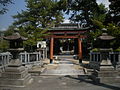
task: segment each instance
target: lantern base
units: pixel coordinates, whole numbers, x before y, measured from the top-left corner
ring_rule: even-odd
[[[22,66],[22,62],[18,59],[13,59],[13,61],[12,59],[8,65],[8,67],[17,67]]]
[[[29,84],[32,83],[33,79],[32,80],[30,73],[29,75],[27,69],[23,66],[17,67],[13,67],[9,66],[11,67],[6,67],[5,70],[5,72],[2,72],[0,79],[0,86],[5,87],[24,87]]]

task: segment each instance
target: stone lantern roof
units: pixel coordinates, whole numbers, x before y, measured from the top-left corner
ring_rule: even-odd
[[[116,37],[111,36],[106,33],[102,33],[102,35],[98,37],[100,40],[112,40]]]
[[[12,41],[17,40],[24,41],[28,39],[22,36],[17,32],[16,32],[11,35],[3,38],[6,40]]]

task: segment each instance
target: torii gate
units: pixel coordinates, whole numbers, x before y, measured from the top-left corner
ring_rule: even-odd
[[[82,63],[82,39],[86,38],[86,34],[85,36],[84,33],[91,28],[88,27],[84,28],[79,27],[79,25],[74,23],[65,23],[61,24],[58,26],[52,28],[47,31],[50,33],[49,39],[50,37],[50,63],[52,63],[53,59],[53,54],[54,56],[53,52],[54,48],[54,39],[57,38],[69,38],[76,39],[74,38],[78,39],[78,58],[80,63]]]

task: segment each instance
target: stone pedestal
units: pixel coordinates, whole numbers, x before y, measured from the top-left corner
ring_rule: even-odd
[[[4,72],[1,74],[0,81],[0,86],[4,86],[19,87],[24,87],[28,84],[32,82],[32,79],[30,74],[28,74],[28,70],[23,66],[22,67],[19,60],[12,60],[8,66],[9,67],[6,67]]]
[[[119,72],[118,70],[115,70],[110,61],[111,60],[102,60],[101,64],[100,65],[100,70],[98,72],[98,78],[100,81],[98,82],[103,83],[120,83],[120,79]]]
[[[22,65],[22,62],[18,59],[14,59],[13,61],[12,59],[8,65],[8,67],[18,67]]]

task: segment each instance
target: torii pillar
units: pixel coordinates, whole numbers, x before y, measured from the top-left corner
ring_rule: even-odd
[[[51,37],[50,42],[50,63],[53,63],[53,53],[54,43],[54,39],[55,38]]]
[[[82,40],[81,42],[80,38],[78,38],[78,55],[79,63],[82,63]]]

